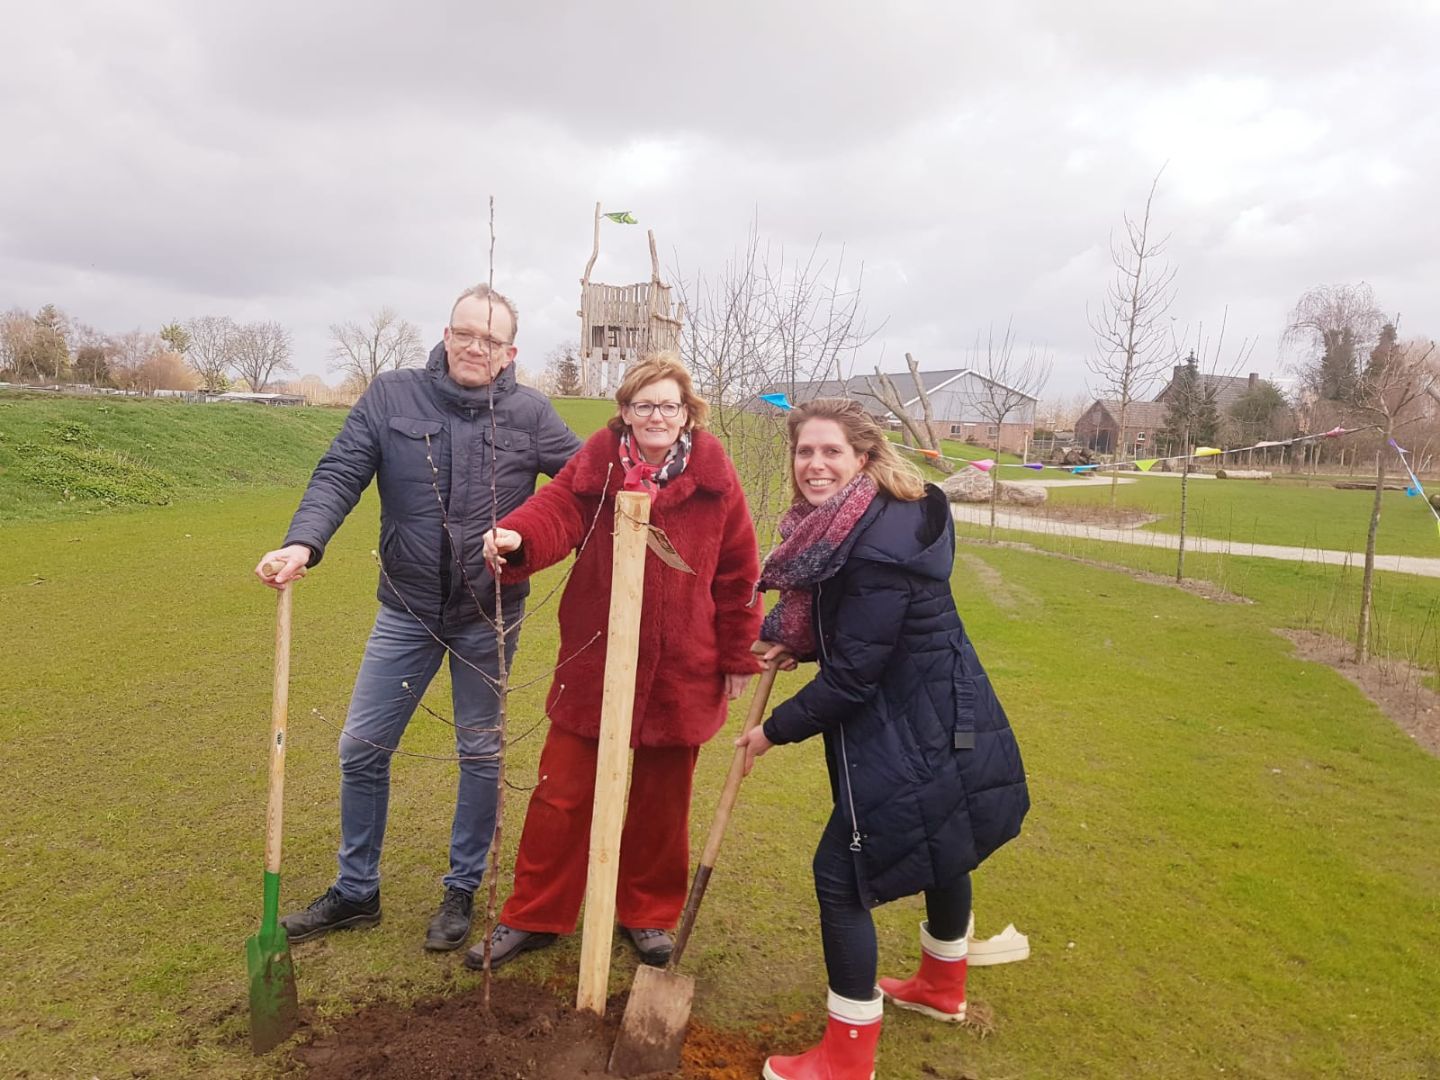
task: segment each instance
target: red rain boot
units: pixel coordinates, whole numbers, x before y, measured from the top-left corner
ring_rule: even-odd
[[[820,1043],[804,1053],[794,1056],[772,1056],[765,1061],[763,1075],[767,1080],[873,1080],[876,1049],[880,1033],[884,998],[877,995],[872,1001],[854,1001],[830,991],[827,998],[828,1020],[825,1033]]]
[[[930,936],[927,922],[921,921],[920,928],[922,953],[919,971],[908,980],[881,978],[878,983],[884,995],[896,1005],[947,1022],[963,1021],[966,1015],[965,991],[967,972],[968,940],[963,937],[957,941],[943,941]]]

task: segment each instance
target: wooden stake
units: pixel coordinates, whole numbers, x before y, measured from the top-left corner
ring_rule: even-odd
[[[625,813],[629,773],[629,746],[631,733],[650,497],[646,492],[619,492],[616,497],[612,582],[584,917],[577,1001],[577,1009],[604,1016],[613,939],[620,841]]]

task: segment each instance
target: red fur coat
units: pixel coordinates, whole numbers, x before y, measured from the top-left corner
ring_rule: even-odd
[[[696,429],[685,470],[659,490],[652,503],[650,522],[662,529],[694,575],[672,569],[647,550],[631,746],[698,746],[716,734],[726,718],[723,674],[752,674],[760,668],[749,650],[759,631],[764,605],[753,598],[759,567],[755,531],[738,477],[718,438]],[[522,548],[509,558],[502,580],[514,580],[559,562],[584,542],[559,606],[561,646],[546,708],[551,721],[565,731],[589,738],[598,738],[612,573],[615,493],[623,487],[618,435],[607,428],[593,435],[558,475],[499,524],[522,535]]]

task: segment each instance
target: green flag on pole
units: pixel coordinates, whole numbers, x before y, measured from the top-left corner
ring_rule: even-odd
[[[639,224],[630,212],[626,211],[621,212],[612,212],[603,214],[602,216],[618,224]]]

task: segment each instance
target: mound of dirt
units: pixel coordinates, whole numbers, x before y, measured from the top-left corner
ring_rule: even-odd
[[[386,1002],[369,1006],[335,1022],[331,1030],[292,1050],[292,1059],[308,1080],[559,1080],[606,1077],[605,1068],[624,1007],[623,995],[609,1002],[605,1021],[577,1011],[560,1001],[551,990],[509,978],[493,985],[490,1010],[485,1009],[479,988],[457,996],[424,998],[409,1005]],[[744,1038],[690,1024],[680,1072],[653,1074],[652,1080],[728,1080],[759,1075],[763,1054]]]

